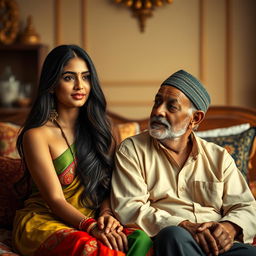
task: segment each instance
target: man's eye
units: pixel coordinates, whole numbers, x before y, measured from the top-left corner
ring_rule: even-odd
[[[161,104],[161,100],[159,99],[155,99],[154,101],[154,105],[157,106],[159,106]]]
[[[174,105],[170,104],[169,106],[168,104],[168,109],[174,111],[172,110],[176,110],[178,108]]]

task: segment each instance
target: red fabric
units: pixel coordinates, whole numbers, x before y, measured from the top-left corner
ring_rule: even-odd
[[[14,190],[14,185],[22,176],[24,171],[20,159],[14,159],[7,157],[0,156],[0,207],[0,227],[5,228],[11,229],[15,212],[18,209],[22,207],[22,203],[19,199],[15,189]]]
[[[256,237],[255,235],[252,245],[255,246],[256,246]]]
[[[122,232],[127,236],[131,234],[136,230],[141,229],[139,228],[124,228]]]
[[[74,256],[80,256],[84,255],[93,256],[125,256],[124,252],[112,250],[107,247],[93,237],[88,234],[88,233],[71,229],[66,229],[62,230],[56,232],[50,237],[39,247],[37,251],[34,255],[37,256],[61,256],[65,255]]]

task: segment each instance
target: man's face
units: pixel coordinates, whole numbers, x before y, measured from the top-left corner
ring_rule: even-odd
[[[188,98],[179,90],[174,87],[170,86],[161,86],[155,98],[155,102],[151,112],[149,128],[149,132],[151,136],[159,140],[172,139],[178,138],[186,133],[188,127],[193,117],[192,116],[191,104]]]

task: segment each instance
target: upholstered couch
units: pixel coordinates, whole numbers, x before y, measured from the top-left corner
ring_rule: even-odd
[[[234,158],[239,168],[245,177],[253,194],[256,198],[256,141],[255,137],[256,131],[256,110],[252,109],[237,107],[213,106],[208,111],[205,119],[200,126],[199,135],[226,148]],[[22,176],[23,170],[20,160],[15,147],[16,139],[18,131],[25,117],[26,112],[19,115],[20,116],[2,115],[0,111],[0,204],[0,255],[18,255],[12,252],[11,237],[12,222],[16,209],[22,206],[22,202],[17,197],[14,187],[15,182]],[[118,144],[127,137],[135,134],[147,128],[148,123],[148,119],[140,120],[131,120],[109,112],[110,119],[113,125],[113,132]]]

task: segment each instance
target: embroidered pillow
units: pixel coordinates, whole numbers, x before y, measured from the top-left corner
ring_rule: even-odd
[[[16,149],[16,144],[17,136],[20,128],[21,127],[14,124],[6,122],[0,122],[0,156],[6,156],[14,158],[20,158],[18,153]]]
[[[253,157],[250,155],[252,151],[251,151],[254,140],[256,133],[256,127],[252,127],[247,130],[239,134],[226,136],[212,137],[205,137],[204,139],[208,141],[213,142],[227,149],[227,150],[234,159],[236,164],[238,168],[242,173],[248,182],[249,180],[248,169],[249,159]],[[253,150],[253,155],[255,152],[255,150]]]
[[[140,127],[138,123],[136,122],[129,122],[125,123],[122,123],[114,125],[113,129],[113,133],[117,143],[117,145],[121,142],[128,137],[138,134],[140,131]]]

